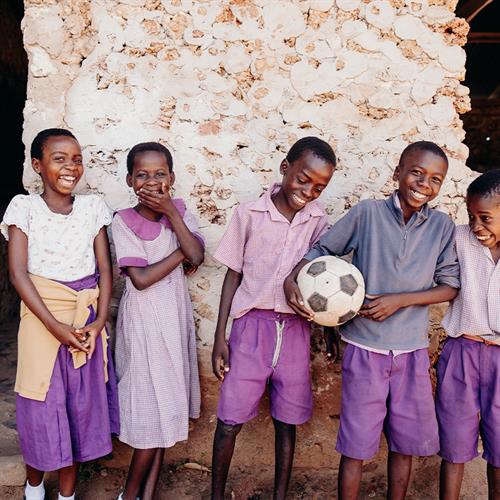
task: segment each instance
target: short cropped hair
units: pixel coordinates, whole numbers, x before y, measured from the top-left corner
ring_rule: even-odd
[[[70,137],[77,141],[76,137],[69,131],[65,129],[57,128],[51,128],[40,131],[31,143],[30,153],[31,157],[39,160],[42,158],[44,146],[50,137],[65,136]]]
[[[402,153],[399,161],[399,165],[402,166],[407,156],[415,151],[426,151],[434,154],[442,158],[448,167],[449,162],[447,157],[443,149],[433,142],[429,141],[418,141],[409,145],[404,149]]]
[[[500,194],[500,169],[494,169],[487,172],[478,177],[468,186],[467,191],[467,197],[476,195],[482,197],[488,198],[493,197]]]
[[[136,156],[141,153],[150,151],[154,151],[164,155],[166,159],[169,170],[169,172],[173,172],[173,159],[171,154],[169,150],[163,145],[157,142],[143,142],[145,143],[140,143],[132,147],[127,156],[127,171],[132,176],[134,164]]]
[[[323,140],[313,136],[308,136],[300,139],[294,143],[287,154],[286,159],[290,164],[300,158],[305,151],[309,151],[318,157],[333,165],[335,167],[337,162],[335,154],[331,146]]]

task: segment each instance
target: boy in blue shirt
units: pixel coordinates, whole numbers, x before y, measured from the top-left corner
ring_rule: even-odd
[[[341,327],[342,338],[348,343],[344,353],[342,372],[342,408],[336,449],[342,454],[339,472],[339,499],[357,498],[360,490],[362,462],[374,456],[378,451],[381,431],[385,433],[389,449],[388,478],[388,499],[404,498],[408,485],[413,455],[424,456],[434,455],[439,449],[438,430],[429,376],[428,339],[428,305],[453,300],[459,287],[459,269],[454,244],[455,226],[448,216],[429,207],[428,203],[437,196],[447,173],[448,161],[444,152],[434,143],[421,141],[409,145],[403,152],[393,177],[399,184],[398,189],[386,200],[365,200],[356,205],[319,240],[287,278],[284,285],[288,303],[297,313],[311,319],[311,312],[305,306],[295,281],[298,272],[309,261],[323,255],[343,255],[353,252],[353,263],[365,277],[367,301],[356,318]]]

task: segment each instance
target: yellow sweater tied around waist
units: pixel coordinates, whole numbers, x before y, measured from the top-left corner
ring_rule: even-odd
[[[29,399],[44,401],[48,392],[53,371],[59,348],[61,344],[46,328],[36,315],[21,301],[20,320],[18,336],[18,358],[15,391],[20,395]],[[49,310],[56,319],[62,323],[78,328],[85,326],[89,316],[89,307],[92,306],[97,313],[98,288],[76,291],[69,287],[50,279],[30,274],[29,276],[42,299]],[[87,362],[87,356],[84,351],[72,350],[73,365],[76,370]],[[107,360],[107,334],[104,328],[100,334],[102,340],[104,364],[104,381],[108,381]]]

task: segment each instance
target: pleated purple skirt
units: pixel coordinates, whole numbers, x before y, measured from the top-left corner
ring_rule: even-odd
[[[111,434],[119,434],[119,417],[116,378],[110,350],[108,344],[108,382],[104,383],[102,342],[98,339],[92,359],[79,369],[74,369],[72,358],[67,346],[61,345],[55,363],[48,392],[45,401],[36,401],[17,395],[16,402],[16,420],[21,450],[26,464],[42,471],[52,471],[71,465],[75,462],[83,462],[98,458],[110,453],[112,449]],[[76,290],[96,287],[97,276],[90,276],[76,281],[62,283]],[[87,324],[95,320],[96,314],[91,307]]]

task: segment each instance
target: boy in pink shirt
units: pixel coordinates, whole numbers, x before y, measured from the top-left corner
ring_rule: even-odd
[[[257,415],[259,402],[268,384],[270,393],[271,411],[276,434],[276,454],[274,498],[281,499],[285,498],[290,477],[295,446],[296,425],[306,422],[312,414],[312,394],[309,367],[310,325],[305,319],[297,315],[287,304],[283,289],[284,279],[303,255],[325,231],[328,223],[324,212],[315,200],[327,185],[335,169],[336,159],[333,150],[326,142],[314,137],[305,137],[296,142],[280,165],[283,183],[273,185],[260,199],[238,206],[214,255],[228,269],[223,284],[212,357],[214,374],[223,382],[218,409],[218,421],[214,439],[212,466],[212,499],[222,500],[236,438],[243,424]],[[228,344],[224,338],[229,315],[234,319]]]

